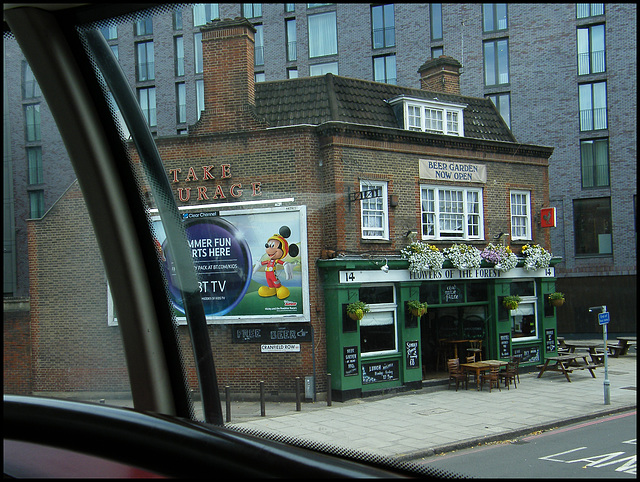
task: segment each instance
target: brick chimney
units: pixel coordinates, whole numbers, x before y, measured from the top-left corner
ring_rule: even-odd
[[[255,27],[245,18],[238,17],[234,19],[214,20],[201,28],[202,36],[204,99],[204,109],[198,122],[190,128],[190,133],[195,135],[223,131],[239,131],[259,127],[260,123],[255,114],[255,83],[254,68],[255,46]]]
[[[420,75],[421,89],[429,91],[440,92],[460,95],[460,83],[459,81],[461,65],[458,61],[451,57],[443,55],[437,58],[428,60],[417,70]]]

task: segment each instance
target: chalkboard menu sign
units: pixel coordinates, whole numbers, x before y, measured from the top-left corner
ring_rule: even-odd
[[[556,344],[555,329],[546,329],[545,332],[545,336],[546,352],[554,352],[556,349]]]
[[[518,347],[513,349],[513,356],[521,356],[521,362],[540,362],[539,346],[524,346]]]
[[[463,292],[464,286],[452,283],[448,284],[441,284],[441,290],[442,300],[441,298],[442,303],[459,303],[464,301],[463,296]]]
[[[272,324],[250,325],[233,325],[232,330],[232,343],[262,343],[271,344],[276,343],[307,342],[311,342],[311,325],[307,323],[290,323],[286,324]]]
[[[344,368],[344,377],[358,375],[358,347],[356,346],[343,347],[344,354],[343,358]]]
[[[362,383],[366,384],[382,382],[399,379],[399,364],[397,360],[371,363],[366,364],[362,364]]]
[[[510,333],[501,333],[499,336],[499,348],[500,352],[499,357],[502,358],[508,358],[510,355]]]
[[[418,351],[419,341],[406,341],[406,369],[412,369],[419,368],[419,364]]]

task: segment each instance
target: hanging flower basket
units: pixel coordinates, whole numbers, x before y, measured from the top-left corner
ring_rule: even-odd
[[[542,247],[539,245],[523,245],[522,252],[525,258],[524,267],[525,270],[532,270],[545,269],[549,266],[552,255]]]
[[[401,256],[409,261],[409,271],[413,272],[430,271],[441,271],[444,261],[444,256],[436,246],[420,242],[421,241],[415,241],[408,246],[401,250]]]
[[[515,296],[508,296],[504,297],[503,301],[503,305],[509,310],[513,310],[517,309],[521,300],[521,298],[517,295],[513,295]]]
[[[475,246],[460,244],[454,244],[449,248],[445,248],[443,251],[446,257],[453,265],[455,267],[462,270],[465,269],[479,268],[482,262],[481,251],[474,247]]]
[[[417,300],[411,300],[406,303],[409,311],[413,316],[419,318],[424,315],[427,311],[428,305],[426,302],[422,303]]]
[[[549,295],[549,300],[552,306],[557,307],[559,307],[563,305],[565,301],[564,294],[560,292],[554,292]]]
[[[369,307],[366,303],[359,301],[351,303],[347,306],[347,315],[352,319],[358,321],[362,319],[364,315],[370,311]]]
[[[493,264],[494,268],[502,272],[505,272],[517,266],[518,260],[517,256],[512,252],[509,246],[495,245],[490,243],[481,251],[480,255],[483,260],[488,263]]]

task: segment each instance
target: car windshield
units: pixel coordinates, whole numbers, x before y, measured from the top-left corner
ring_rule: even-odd
[[[170,4],[70,9],[69,18],[56,20],[69,55],[42,60],[36,45],[51,26],[46,16],[29,22],[15,11],[16,34],[4,34],[4,394],[87,402],[192,421],[382,465],[410,474],[453,476],[412,462],[470,440],[491,440],[493,428],[477,423],[441,395],[468,388],[503,390],[520,383],[520,375],[535,370],[544,382],[549,361],[564,350],[558,312],[565,300],[558,274],[572,271],[551,248],[557,244],[556,217],[565,214],[550,194],[550,160],[556,152],[543,135],[523,140],[513,134],[510,89],[518,80],[510,59],[506,7],[478,6],[476,66],[461,46],[460,60],[442,53],[442,5],[312,4]],[[604,195],[574,200],[576,248],[586,257],[612,257],[611,197]],[[608,189],[608,141],[595,132],[580,142],[583,183]],[[580,123],[606,123],[606,82],[599,77],[579,86]],[[400,46],[417,40],[400,32],[414,15],[423,15],[432,53],[404,54]],[[604,365],[597,332],[588,341],[583,373]],[[347,35],[349,17],[366,30],[366,48]],[[578,18],[578,35],[605,36]],[[633,336],[612,348],[625,355],[636,342]],[[478,398],[477,408],[495,411],[498,402]],[[604,325],[610,320],[604,303],[593,310]],[[615,331],[635,336],[633,327]],[[74,72],[67,80],[59,65]],[[483,86],[482,95],[465,81]]]

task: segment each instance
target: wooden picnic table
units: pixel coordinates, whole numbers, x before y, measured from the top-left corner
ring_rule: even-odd
[[[481,361],[469,363],[464,363],[460,365],[464,371],[468,372],[471,371],[475,373],[476,387],[478,391],[480,383],[479,381],[481,372],[488,370],[496,366],[500,367],[505,366],[509,363],[507,361],[499,360],[485,360]]]
[[[572,382],[568,374],[576,370],[581,370],[588,369],[592,377],[596,379],[596,377],[593,371],[598,365],[589,362],[587,359],[588,354],[579,354],[571,353],[555,356],[547,357],[544,365],[541,366],[541,370],[536,378],[540,378],[545,371],[558,371],[564,374],[568,382]],[[579,359],[583,360],[585,364],[580,364]],[[554,361],[553,365],[549,364]]]
[[[627,336],[629,337],[622,336],[624,337],[617,337],[618,342],[616,345],[612,344],[609,347],[612,353],[612,356],[616,357],[620,355],[626,355],[630,347],[637,342],[637,337],[633,336]]]

